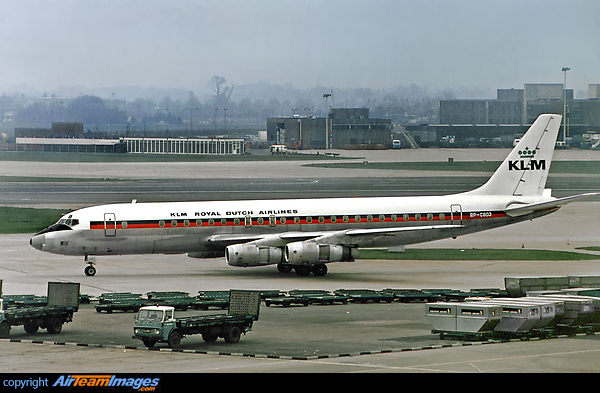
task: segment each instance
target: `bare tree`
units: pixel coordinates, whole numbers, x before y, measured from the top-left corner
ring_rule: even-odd
[[[233,90],[233,86],[225,86],[226,80],[224,77],[218,76],[213,76],[209,82],[209,86],[215,94],[215,106],[227,106]]]

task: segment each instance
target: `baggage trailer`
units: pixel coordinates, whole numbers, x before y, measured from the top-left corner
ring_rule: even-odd
[[[496,326],[498,325],[502,317],[502,308],[500,305],[481,302],[475,302],[471,303],[458,304],[457,308],[457,332],[478,333],[488,331],[493,331]]]
[[[590,297],[569,295],[544,295],[539,297],[553,301],[559,301],[564,302],[565,308],[565,312],[563,317],[560,321],[560,325],[571,326],[580,326],[591,322],[596,312],[594,305],[598,300]]]
[[[454,303],[446,302],[438,302],[426,304],[426,316],[433,327],[432,333],[439,334],[442,339],[446,336],[468,337],[471,335],[474,337],[485,337],[490,336],[496,326],[500,322],[502,313],[502,306],[495,304],[484,304],[484,302]]]
[[[173,306],[148,306],[140,308],[135,320],[134,333],[133,339],[140,339],[146,347],[151,348],[158,342],[167,343],[170,348],[178,348],[183,338],[188,335],[201,334],[204,342],[214,342],[220,337],[229,343],[237,343],[243,334],[251,330],[254,321],[258,320],[261,297],[258,291],[230,290],[229,310],[227,314],[202,315],[180,318],[175,318]]]
[[[525,324],[518,327],[517,331],[524,331],[540,329],[555,325],[564,316],[564,303],[542,298],[533,298],[524,297],[520,298],[497,298],[473,303],[492,304],[497,304],[503,306],[503,316],[507,319],[517,319]],[[504,321],[502,327],[511,326],[516,327],[520,323],[513,321]],[[518,310],[520,305],[536,307],[535,309],[529,307],[528,311]],[[531,323],[535,320],[538,322]]]
[[[433,328],[432,333],[456,332],[456,319],[458,303],[440,302],[434,303],[426,303],[426,317],[432,326]]]
[[[8,307],[5,311],[3,299],[0,299],[0,338],[8,338],[10,334],[11,326],[16,326],[23,325],[25,332],[32,334],[37,332],[39,328],[46,329],[49,334],[57,334],[61,332],[63,324],[73,321],[73,313],[78,311],[79,305],[79,299],[80,283],[55,283],[49,282],[48,286],[47,306],[33,307],[28,306],[20,307]]]

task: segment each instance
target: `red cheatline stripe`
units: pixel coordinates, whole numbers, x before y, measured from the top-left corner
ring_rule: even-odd
[[[408,214],[406,218],[404,214],[397,214],[395,220],[392,219],[392,215],[385,215],[382,221],[379,215],[360,215],[360,220],[356,220],[355,216],[346,216],[347,220],[343,220],[345,216],[319,216],[301,217],[298,222],[294,221],[297,216],[285,217],[277,217],[275,226],[289,225],[350,224],[362,224],[404,222],[425,222],[432,221],[443,222],[452,220],[450,213],[422,213],[420,214]],[[141,229],[164,228],[243,226],[247,224],[244,217],[234,218],[236,219],[228,218],[223,224],[222,219],[182,220],[154,220],[132,221],[117,221],[117,229]],[[490,219],[506,217],[506,213],[502,212],[463,212],[461,220]],[[107,226],[103,221],[96,221],[91,223],[90,228],[94,230],[114,229],[114,225],[111,221]],[[251,226],[272,226],[269,217],[263,217],[261,224],[257,218],[252,218]],[[459,220],[455,215],[454,221]]]

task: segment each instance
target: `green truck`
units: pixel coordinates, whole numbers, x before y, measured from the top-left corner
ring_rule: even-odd
[[[0,338],[8,338],[11,330],[11,326],[16,326],[23,325],[26,332],[32,334],[37,332],[39,328],[46,329],[49,334],[59,334],[62,330],[62,324],[73,321],[73,314],[79,310],[80,283],[69,283],[49,282],[48,289],[47,304],[38,306],[16,306],[11,302],[6,303],[6,310],[4,301],[0,298]]]
[[[227,343],[235,343],[239,341],[242,335],[251,330],[254,321],[258,320],[261,299],[259,291],[230,290],[229,308],[227,314],[202,315],[179,318],[175,318],[175,308],[171,306],[147,306],[140,308],[135,319],[134,334],[132,338],[141,340],[147,348],[152,348],[157,342],[167,343],[170,348],[178,348],[183,338],[188,335],[201,334],[205,342],[214,342],[220,337],[224,338]]]

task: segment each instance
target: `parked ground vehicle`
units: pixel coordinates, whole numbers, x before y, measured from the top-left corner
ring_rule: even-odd
[[[73,313],[78,311],[79,305],[79,299],[80,283],[68,283],[52,282],[48,284],[48,300],[46,305],[38,306],[20,306],[17,304],[6,304],[6,310],[3,299],[0,299],[0,338],[8,338],[11,330],[11,326],[24,325],[24,330],[28,333],[36,333],[39,328],[46,329],[51,334],[57,334],[61,332],[63,323],[71,322],[73,318]]]
[[[242,335],[251,329],[254,321],[258,320],[260,304],[260,291],[230,290],[229,310],[227,314],[202,315],[179,318],[175,318],[175,308],[171,306],[146,306],[139,309],[135,322],[133,339],[141,339],[145,346],[151,348],[158,342],[165,342],[172,348],[178,348],[185,335],[201,334],[205,342],[215,342],[220,336],[230,343],[237,343]]]

